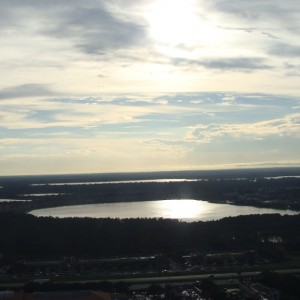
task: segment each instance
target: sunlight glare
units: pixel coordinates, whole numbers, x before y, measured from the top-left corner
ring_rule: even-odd
[[[150,36],[154,39],[160,42],[171,44],[185,43],[190,41],[193,39],[196,22],[196,17],[194,13],[193,5],[192,0],[159,0],[154,2],[153,6],[151,7],[150,12],[148,17],[150,28]]]
[[[218,26],[208,20],[199,3],[193,0],[155,0],[148,8],[145,14],[149,27],[149,37],[155,42],[155,46],[158,51],[170,57],[186,57],[192,55],[192,53],[197,47],[201,46],[201,54],[207,53],[211,54],[211,51],[217,48],[224,43],[224,35]]]
[[[164,211],[164,214],[166,218],[177,219],[186,219],[195,218],[195,217],[200,215],[202,211],[201,204],[199,201],[195,200],[183,199],[185,200],[167,200],[163,201],[161,205],[162,205],[161,210]]]

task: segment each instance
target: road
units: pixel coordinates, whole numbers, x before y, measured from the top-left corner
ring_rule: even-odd
[[[131,278],[113,279],[107,279],[106,281],[114,282],[118,282],[123,281],[135,286],[144,286],[155,283],[160,284],[172,283],[173,284],[188,283],[192,283],[196,281],[200,281],[204,279],[212,278],[217,281],[222,281],[231,279],[248,278],[252,278],[260,276],[260,272],[255,272],[251,272],[233,273],[220,273],[212,274],[190,275],[182,275],[178,276],[172,275],[173,276],[150,277]],[[300,268],[296,269],[290,269],[272,270],[281,274],[300,274]],[[0,284],[0,288],[18,288],[24,286],[27,282],[21,283],[14,283]],[[104,281],[104,279],[99,280],[77,280],[63,281],[66,283],[78,283],[95,282]]]
[[[243,272],[239,274],[235,272],[236,273],[219,273],[208,275],[210,274],[192,275],[169,276],[158,277],[154,277],[148,278],[150,277],[132,278],[123,279],[121,280],[130,283],[147,283],[151,282],[152,283],[181,282],[202,280],[211,277],[216,280],[233,279],[237,279],[241,277],[245,278],[254,277],[258,277],[260,274],[260,272],[255,272]],[[286,269],[282,270],[273,270],[276,272],[282,274],[300,274],[300,269]],[[117,280],[108,280],[114,282],[122,281],[119,279]]]

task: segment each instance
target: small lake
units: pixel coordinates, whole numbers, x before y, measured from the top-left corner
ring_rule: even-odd
[[[239,206],[227,204],[218,204],[205,201],[188,199],[179,199],[177,200],[170,200],[148,201],[93,204],[67,206],[33,210],[30,213],[36,216],[49,216],[62,218],[69,217],[83,217],[104,218],[108,217],[113,218],[166,218],[177,219],[188,222],[216,220],[231,216],[232,217],[241,215],[262,214],[268,214],[295,215],[299,213],[291,210],[282,210],[252,207],[248,206]]]

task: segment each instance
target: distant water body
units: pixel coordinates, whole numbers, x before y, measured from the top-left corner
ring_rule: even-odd
[[[0,199],[0,203],[7,202],[29,202],[32,200],[27,200],[13,199]]]
[[[61,218],[70,217],[81,217],[104,218],[108,217],[113,218],[118,218],[122,219],[127,218],[160,218],[177,219],[188,222],[218,220],[227,217],[233,217],[241,215],[262,214],[270,214],[293,215],[298,214],[298,212],[287,210],[282,210],[252,207],[248,206],[239,206],[227,204],[218,204],[205,201],[188,199],[174,200],[145,201],[135,202],[108,203],[100,204],[93,204],[66,206],[34,210],[29,213],[39,217],[42,216],[49,216]]]
[[[207,181],[207,179],[146,179],[144,180],[133,180],[103,181],[82,182],[70,182],[50,183],[46,183],[30,184],[30,186],[61,186],[80,185],[96,185],[113,184],[117,184],[138,183],[157,183],[178,182],[186,182],[203,181]]]
[[[96,185],[113,184],[117,184],[140,183],[168,183],[172,182],[176,183],[181,182],[192,182],[203,181],[207,181],[210,179],[204,178],[197,178],[193,179],[181,178],[166,178],[162,179],[148,179],[138,180],[134,179],[130,180],[122,180],[100,181],[89,181],[67,182],[60,182],[38,183],[33,183],[28,185],[31,186],[60,186],[81,185]],[[273,179],[296,178],[300,178],[300,176],[275,176],[271,177],[262,177],[265,179],[269,180]],[[246,177],[237,177],[235,178],[230,178],[230,181],[246,181],[250,179]],[[216,180],[221,180],[221,178],[217,178]]]

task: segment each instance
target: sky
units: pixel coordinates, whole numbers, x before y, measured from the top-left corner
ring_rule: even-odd
[[[84,0],[0,0],[0,175],[125,172],[238,168],[300,166],[300,8],[298,0],[237,0],[233,1],[217,0]]]

